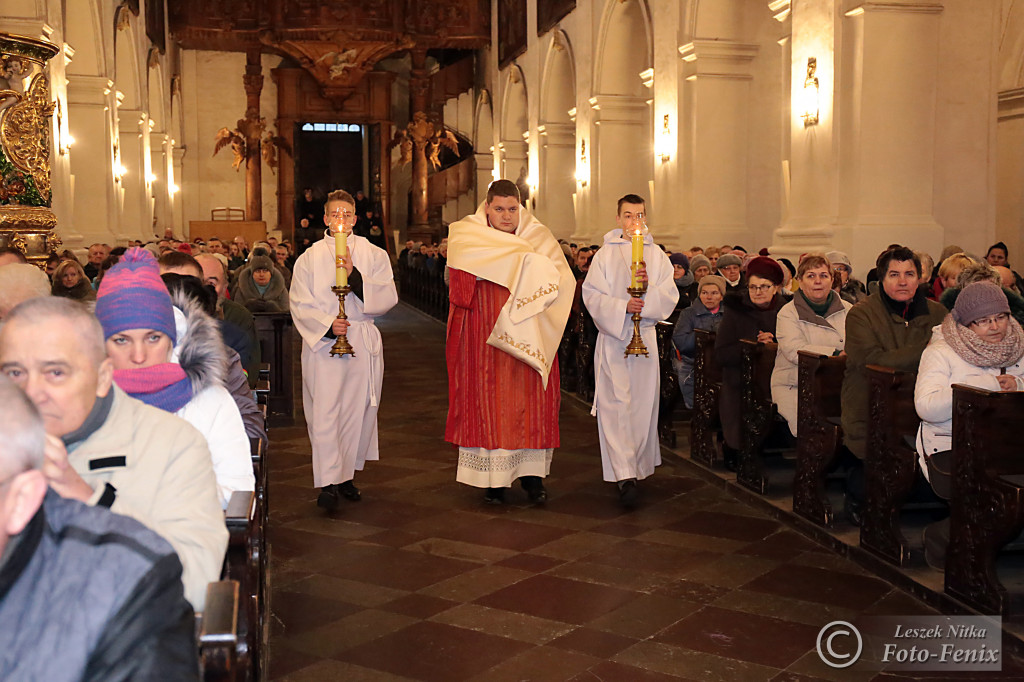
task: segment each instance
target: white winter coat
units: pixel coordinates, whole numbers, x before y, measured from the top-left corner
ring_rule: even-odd
[[[991,391],[1001,390],[997,378],[1001,369],[978,367],[968,363],[945,342],[941,324],[933,327],[931,340],[922,355],[915,387],[915,405],[918,416],[922,419],[917,438],[917,447],[922,471],[929,476],[924,456],[952,449],[952,424],[953,384],[963,384]],[[1024,390],[1024,366],[1019,359],[1014,365],[1006,367],[1006,374],[1016,377],[1018,390]]]
[[[193,396],[189,402],[175,413],[196,428],[207,440],[222,508],[226,508],[232,492],[255,490],[255,481],[251,458],[249,441],[241,415],[233,398],[224,386],[225,358],[224,345],[216,321],[206,315],[199,305],[182,295],[177,294],[172,297],[177,331],[177,341],[170,360],[181,365],[192,384]]]
[[[776,328],[778,347],[771,383],[772,397],[777,406],[779,414],[785,418],[794,437],[797,436],[798,408],[798,352],[802,350],[829,356],[844,349],[846,334],[846,316],[852,305],[835,294],[833,300],[824,317],[816,315],[799,292],[779,310]]]

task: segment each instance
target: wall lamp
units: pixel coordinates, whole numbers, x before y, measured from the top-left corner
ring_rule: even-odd
[[[816,57],[809,57],[807,64],[807,74],[803,86],[802,111],[801,116],[804,122],[805,127],[818,124],[819,120],[819,83],[816,73]]]
[[[662,163],[668,162],[671,158],[671,152],[673,140],[670,124],[670,118],[669,114],[664,114],[663,127],[660,140],[661,145],[660,156]]]

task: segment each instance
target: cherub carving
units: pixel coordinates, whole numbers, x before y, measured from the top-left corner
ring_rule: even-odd
[[[452,151],[455,155],[459,157],[458,141],[454,134],[442,125],[437,125],[430,121],[424,112],[416,112],[411,122],[407,126],[405,130],[398,130],[386,149],[390,150],[400,146],[401,154],[399,162],[403,166],[411,162],[414,145],[424,147],[429,161],[436,171],[440,166],[440,150],[442,146]]]

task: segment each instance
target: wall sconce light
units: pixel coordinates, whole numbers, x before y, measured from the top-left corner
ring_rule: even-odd
[[[152,184],[156,182],[158,178],[157,177],[154,173],[150,172],[148,173],[147,174],[146,179],[148,184]]]
[[[580,155],[576,172],[576,181],[583,187],[587,186],[589,178],[589,165],[586,148],[586,140],[581,140]]]
[[[75,143],[75,139],[69,132],[69,134],[65,136],[65,145],[68,149],[69,148]]]
[[[177,193],[180,189],[178,185],[177,184],[172,182],[169,187],[170,194],[173,195],[177,194]]]
[[[670,118],[669,114],[664,114],[663,127],[661,132],[660,143],[661,148],[660,153],[660,158],[663,163],[668,162],[671,158],[671,152],[673,140],[670,124]]]
[[[809,57],[807,64],[807,73],[803,87],[803,103],[801,116],[803,119],[805,127],[816,125],[819,121],[819,83],[816,73],[816,57]]]

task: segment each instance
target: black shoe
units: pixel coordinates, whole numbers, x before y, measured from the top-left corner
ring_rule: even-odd
[[[547,498],[547,493],[542,480],[540,476],[521,476],[520,483],[523,489],[527,494],[530,501],[535,503],[542,504],[546,502]]]
[[[350,480],[337,485],[337,489],[342,496],[351,501],[360,501],[361,495],[359,489],[355,487],[352,480]]]
[[[737,472],[738,466],[737,462],[738,456],[738,450],[735,449],[722,442],[723,464],[728,471]]]
[[[336,510],[340,500],[337,484],[332,484],[322,488],[317,500],[317,506],[324,509],[329,512]]]
[[[863,518],[863,503],[855,499],[847,493],[844,502],[844,515],[848,522],[857,527],[861,526]]]
[[[489,488],[485,491],[484,500],[485,503],[491,505],[500,505],[504,503],[505,492],[505,488]]]
[[[639,492],[636,479],[627,479],[618,482],[620,503],[626,508],[630,508],[634,506],[638,500]]]

